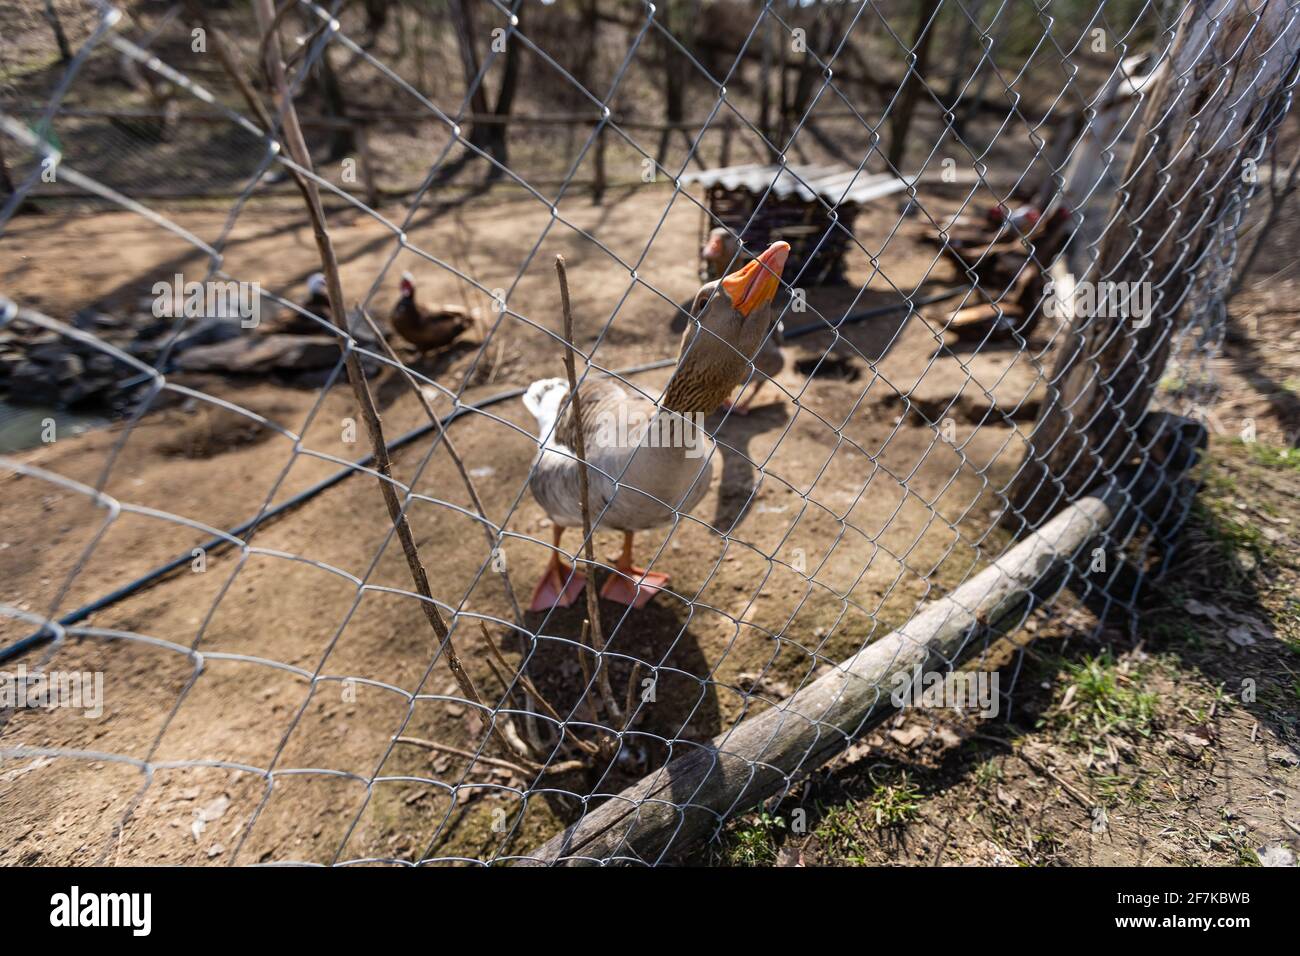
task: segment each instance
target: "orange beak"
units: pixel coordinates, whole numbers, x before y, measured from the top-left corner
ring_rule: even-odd
[[[728,275],[721,280],[721,286],[730,298],[734,308],[747,318],[753,310],[771,302],[779,288],[780,277],[790,251],[790,245],[782,240],[774,243],[757,258],[739,270]]]

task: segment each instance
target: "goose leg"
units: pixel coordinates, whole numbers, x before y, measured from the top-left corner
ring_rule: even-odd
[[[586,577],[571,566],[561,560],[559,548],[564,529],[556,524],[553,528],[553,549],[545,571],[535,588],[529,610],[534,612],[548,610],[555,607],[569,607],[575,602],[585,586]]]
[[[606,599],[631,606],[637,609],[644,607],[670,580],[667,574],[647,571],[632,564],[632,552],[633,532],[625,532],[623,550],[615,564],[615,571],[606,581],[599,594]]]

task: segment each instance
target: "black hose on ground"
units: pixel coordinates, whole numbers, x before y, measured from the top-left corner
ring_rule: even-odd
[[[111,606],[149,586],[192,561],[192,551],[188,551],[111,592],[81,607],[59,619],[59,625],[65,628],[81,622],[92,614]],[[373,453],[363,457],[266,512],[229,530],[229,537],[238,538],[256,526],[280,516],[308,501],[373,463]],[[914,302],[899,302],[848,315],[833,325],[824,321],[805,324],[783,333],[786,340],[821,331],[832,331],[847,325],[943,301],[967,291],[969,286],[951,288]],[[439,420],[444,429],[464,414],[519,397],[525,392],[526,388],[514,388],[457,408]],[[44,628],[0,650],[0,664],[53,639],[54,631]],[[387,445],[389,452],[395,451],[433,432],[438,426],[431,422],[404,434]],[[633,375],[674,365],[677,359],[670,358],[628,368],[615,373],[621,376]],[[232,544],[227,537],[213,537],[199,546],[206,554]]]
[[[189,563],[193,557],[192,551],[188,551],[126,584],[60,618],[58,622],[62,628],[72,626],[138,592]],[[262,514],[228,530],[229,537],[238,538],[251,529],[286,513],[373,464],[374,456],[370,453]],[[441,418],[440,425],[445,428],[465,414],[522,396],[525,388],[514,388],[459,407]],[[55,638],[54,631],[46,627],[0,650],[0,664]],[[408,432],[387,444],[391,453],[435,431],[437,424],[430,422]],[[619,371],[619,375],[633,375],[670,366],[675,363],[676,359],[665,359]],[[232,544],[228,537],[213,537],[198,546],[207,554]]]

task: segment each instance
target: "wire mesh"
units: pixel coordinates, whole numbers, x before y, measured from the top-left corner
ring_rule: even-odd
[[[186,375],[191,315],[164,320],[157,347],[143,353],[81,316],[60,319],[13,269],[2,305],[6,331],[74,350],[77,370],[104,355],[115,383],[115,423],[93,453],[6,453],[11,488],[39,488],[89,509],[59,518],[83,536],[30,592],[5,597],[6,667],[22,661],[26,682],[45,672],[105,671],[116,718],[108,730],[10,706],[0,757],[54,787],[53,767],[94,768],[105,828],[95,859],[150,858],[144,844],[174,809],[181,783],[226,795],[194,814],[192,845],[158,851],[171,862],[201,852],[217,862],[492,863],[538,859],[540,845],[607,804],[670,807],[679,824],[644,848],[631,830],[599,859],[653,864],[691,850],[695,816],[709,837],[759,796],[780,795],[893,708],[884,683],[846,726],[797,703],[875,643],[907,640],[911,623],[997,566],[1035,526],[1102,486],[1132,519],[1099,526],[1054,557],[1062,577],[1018,607],[1004,630],[1073,596],[1105,621],[1133,612],[1141,574],[1160,568],[1191,500],[1168,425],[1116,415],[1125,454],[1068,461],[1069,482],[1040,428],[1072,367],[1061,358],[1084,342],[1109,414],[1132,403],[1134,383],[1109,378],[1100,347],[1127,342],[1158,408],[1202,419],[1243,217],[1257,186],[1255,174],[1295,84],[1296,4],[1269,2],[1243,20],[1242,58],[1219,60],[1212,27],[1240,14],[1235,3],[1207,13],[1212,30],[1184,61],[1172,56],[1194,4],[1098,4],[1058,17],[1044,5],[944,1],[905,11],[878,4],[780,4],[589,5],[607,82],[537,4],[451,3],[464,63],[463,97],[447,96],[422,63],[413,78],[358,11],[307,2],[282,5],[280,26],[302,30],[288,68],[304,100],[341,78],[406,105],[386,119],[334,112],[316,126],[317,168],[300,167],[281,146],[283,113],[268,128],[236,97],[209,46],[189,57],[205,28],[187,4],[131,11],[102,2],[59,6],[77,48],[39,84],[19,78],[0,101],[12,185],[0,213],[11,252],[54,215],[41,199],[136,214],[176,265],[148,277],[263,282],[260,299],[338,346],[287,412],[245,380]],[[639,319],[695,327],[695,235],[725,224],[736,241],[723,273],[756,255],[778,170],[807,186],[806,207],[831,225],[810,235],[802,268],[783,277],[776,307],[803,359],[770,377],[747,355],[742,394],[776,394],[782,414],[725,409],[707,421],[715,516],[679,508],[640,545],[647,570],[675,572],[647,609],[604,602],[594,636],[583,605],[528,613],[515,589],[552,547],[529,489],[544,441],[517,400],[540,368],[559,378],[572,347],[581,392],[611,379],[632,395],[663,402],[676,339]],[[312,180],[329,200],[331,231],[353,259],[344,284],[359,308],[339,323],[293,299],[296,284],[240,251],[250,221],[278,230],[298,200],[285,169]],[[124,473],[159,420],[201,409],[230,418],[286,453],[248,479],[236,464],[191,469],[144,504]],[[435,276],[477,315],[479,339],[456,363],[397,356],[368,325],[404,268]],[[1151,206],[1128,201],[1148,159],[1184,131],[1164,126],[1204,73],[1231,75],[1191,114],[1240,113],[1209,180],[1163,180]],[[818,745],[787,760],[745,754],[741,763],[765,785],[712,795],[654,787],[684,758],[720,763],[741,726],[772,710],[817,731]],[[1103,251],[1118,231],[1141,250],[1118,276],[1170,319],[1145,340],[1130,323],[1068,304],[1075,290],[1107,281]],[[366,431],[344,395],[347,357],[360,357],[391,422],[407,426],[391,476],[344,436]],[[743,140],[761,183],[739,228],[681,179],[692,165],[725,165]],[[512,50],[578,119],[552,122],[521,109],[484,119],[489,87],[504,89]],[[849,212],[809,181],[817,164],[838,163],[844,191],[871,174],[901,177],[901,196]],[[644,61],[652,52],[704,116],[650,124],[636,107],[653,81]],[[134,519],[162,528],[166,575],[108,574],[130,558],[113,537]],[[418,541],[432,599],[404,576],[391,519],[369,481],[390,485]],[[567,343],[549,268],[555,250],[568,256],[580,334]],[[995,658],[999,635],[975,630],[939,652],[945,670]],[[825,291],[808,282],[818,253],[834,246],[856,262],[853,283]],[[74,233],[47,270],[84,268],[114,235]],[[1194,254],[1160,260],[1143,229],[1156,205],[1174,212],[1173,242]],[[212,489],[261,480],[244,521],[213,505]],[[941,24],[971,46],[945,75],[926,52]],[[571,534],[563,555],[595,585],[628,570],[586,556]],[[481,204],[497,247],[456,249],[457,235]],[[266,40],[222,19],[252,81]],[[1033,462],[1047,462],[1031,517],[1013,489]],[[749,87],[781,61],[778,119]],[[734,52],[700,34],[744,12]],[[105,89],[105,73],[125,70],[144,109]],[[28,490],[5,506],[37,528],[40,492]],[[1160,72],[1179,69],[1158,117],[1145,112]],[[395,5],[406,30],[433,24],[432,7]],[[215,219],[153,200],[181,196],[218,204]],[[1069,434],[1090,435],[1101,417],[1069,405]],[[871,78],[859,39],[900,65]],[[202,836],[222,819],[228,848]],[[478,697],[447,676],[463,667]]]

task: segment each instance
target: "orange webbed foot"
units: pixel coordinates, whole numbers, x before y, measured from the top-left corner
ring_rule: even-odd
[[[670,575],[631,566],[616,569],[606,581],[600,592],[601,597],[612,601],[630,606],[635,609],[641,609],[669,583]]]
[[[562,562],[556,561],[550,564],[535,588],[529,610],[535,612],[549,610],[555,607],[570,607],[581,594],[586,583],[586,576]]]

